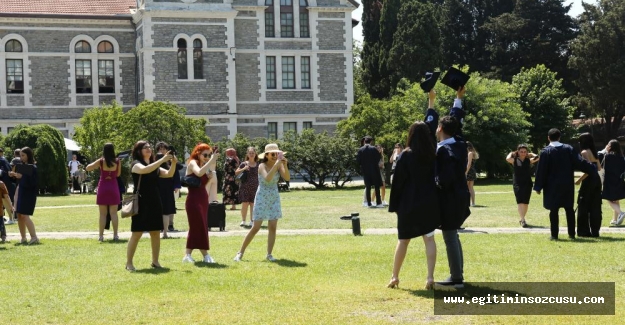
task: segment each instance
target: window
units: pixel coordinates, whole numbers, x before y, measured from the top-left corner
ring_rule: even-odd
[[[268,37],[275,37],[275,25],[274,18],[275,20],[274,11],[273,0],[266,0],[265,3],[268,7],[265,11],[265,36]]]
[[[92,93],[92,85],[91,60],[76,60],[76,93]]]
[[[277,122],[269,122],[268,125],[267,129],[268,131],[268,138],[271,139],[277,139],[277,134],[278,136],[277,129]]]
[[[97,49],[98,53],[114,53],[114,49],[113,46],[110,42],[106,41],[103,41],[99,43]]]
[[[314,122],[306,121],[308,122],[303,122],[303,127],[304,131],[306,129],[312,129],[313,127],[312,123]]]
[[[5,51],[8,52],[23,52],[22,44],[19,41],[15,40],[10,40],[6,43],[5,47]]]
[[[187,51],[186,46],[187,48],[186,40],[182,39],[179,39],[177,43],[178,49],[177,57],[178,59],[178,79],[187,79],[188,77],[187,66]]]
[[[193,42],[193,63],[194,75],[194,79],[203,79],[203,62],[202,41],[199,39],[195,39]]]
[[[310,81],[310,57],[301,57],[301,88],[304,89],[309,89],[311,88]]]
[[[283,132],[292,131],[293,131],[297,132],[297,123],[295,122],[284,122],[283,125]]]
[[[299,15],[300,37],[302,38],[306,38],[310,37],[309,24],[309,16],[307,8],[308,5],[306,0],[300,0],[299,3],[300,6],[299,11]]]
[[[115,93],[114,66],[114,60],[98,60],[98,79],[99,93]]]
[[[266,58],[266,70],[267,88],[270,89],[276,89],[277,85],[276,84],[276,57],[271,56]]]
[[[6,73],[7,89],[7,93],[20,94],[24,94],[23,77],[23,61],[20,59],[6,59]]]
[[[285,38],[294,37],[294,27],[293,9],[292,0],[280,0],[280,21],[281,37]]]
[[[91,47],[89,43],[85,41],[80,41],[76,43],[75,48],[75,53],[91,53]]]
[[[295,89],[295,57],[282,57],[282,89]]]

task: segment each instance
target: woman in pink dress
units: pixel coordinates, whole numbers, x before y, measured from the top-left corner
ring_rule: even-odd
[[[103,153],[102,157],[87,166],[85,171],[91,171],[96,169],[100,169],[100,176],[97,191],[96,202],[99,207],[99,241],[103,243],[103,236],[104,228],[106,223],[107,213],[110,214],[114,232],[114,241],[118,241],[118,223],[117,208],[120,201],[120,193],[117,180],[121,173],[121,167],[119,159],[116,158],[114,147],[112,143],[106,143],[103,149]]]

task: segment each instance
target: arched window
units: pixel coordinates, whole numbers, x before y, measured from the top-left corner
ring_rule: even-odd
[[[185,39],[179,39],[177,42],[178,50],[177,54],[178,64],[178,79],[188,79],[187,64],[187,43]]]
[[[300,37],[302,38],[306,38],[310,37],[309,24],[309,15],[307,7],[308,5],[306,0],[299,0],[299,15]]]
[[[202,41],[199,39],[195,39],[193,42],[193,63],[194,75],[194,79],[203,79],[203,60],[202,45]]]
[[[75,53],[91,53],[91,47],[89,43],[85,41],[80,41],[76,43],[75,48]]]
[[[281,37],[286,38],[290,38],[294,37],[294,19],[293,14],[294,16],[293,4],[292,0],[280,0],[280,23]]]
[[[265,11],[265,37],[275,37],[274,9],[273,0],[266,0],[264,5],[268,6]]]
[[[10,40],[6,43],[5,47],[5,51],[8,52],[22,52],[23,50],[22,45],[19,41],[15,40]]]
[[[106,41],[103,41],[99,43],[97,49],[98,53],[114,53],[114,49],[113,46],[110,42]]]

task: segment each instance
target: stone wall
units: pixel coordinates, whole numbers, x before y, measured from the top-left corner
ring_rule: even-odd
[[[297,41],[299,42],[279,41],[265,41],[265,49],[270,49],[293,50],[311,50],[312,48],[312,42],[303,42]]]
[[[265,103],[263,104],[237,104],[237,113],[241,115],[260,115],[283,114],[344,114],[347,108],[347,104],[337,103],[328,104],[326,103],[288,103],[283,104],[277,103]]]
[[[234,19],[235,29],[235,35],[236,45],[237,49],[254,49],[258,48],[259,44],[258,39],[258,25],[257,20],[243,19]]]
[[[345,27],[343,21],[319,21],[317,27],[317,31],[319,40],[318,44],[320,50],[345,50]]]
[[[268,90],[266,93],[266,97],[267,101],[310,101],[310,102],[314,101],[314,95],[313,91],[278,91]]]
[[[318,64],[319,70],[318,81],[319,79],[319,98],[323,101],[347,101],[346,90],[345,56],[342,54],[318,54],[319,60]]]
[[[265,126],[238,126],[237,128],[237,132],[242,134],[248,137],[249,138],[256,138],[261,137],[266,138],[267,136],[267,127]],[[260,150],[259,153],[263,151],[262,148],[256,148]]]
[[[70,101],[68,57],[30,57],[31,83],[32,88],[31,93],[33,106],[59,106],[68,105]]]
[[[57,30],[53,31],[54,36],[50,37],[51,30],[14,30],[0,29],[0,39],[9,34],[17,34],[23,37],[28,44],[28,52],[49,52],[70,53],[70,44],[73,38],[79,35],[87,35],[94,39],[100,36],[105,35],[113,37],[118,43],[120,48],[119,53],[134,53],[135,43],[135,36],[133,31],[124,32],[108,31],[89,31]],[[67,27],[62,24],[55,24],[55,27]],[[92,48],[92,53],[97,53],[97,48]],[[87,26],[83,25],[77,28],[84,28]],[[106,26],[97,26],[100,28],[106,28]]]
[[[25,106],[25,95],[8,95],[7,98],[7,106],[11,107],[16,106]]]
[[[260,54],[237,54],[236,58],[236,101],[260,101],[260,81],[259,74],[260,70],[259,66]]]
[[[121,85],[122,87],[121,91],[122,95],[121,100],[124,105],[135,105],[136,83],[136,58],[120,58],[121,64]]]
[[[198,26],[190,25],[162,25],[156,24],[153,26],[154,34],[154,47],[165,47],[172,48],[175,36],[179,34],[185,34],[190,36],[196,34],[202,34],[208,41],[207,48],[227,48],[226,39],[226,26],[202,25]],[[192,44],[187,44],[188,48],[192,46]]]

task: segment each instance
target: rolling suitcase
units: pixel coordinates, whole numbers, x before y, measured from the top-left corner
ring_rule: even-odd
[[[207,219],[209,232],[211,227],[218,227],[220,231],[225,231],[225,220],[226,214],[225,209],[225,205],[216,201],[214,201],[209,204]]]

